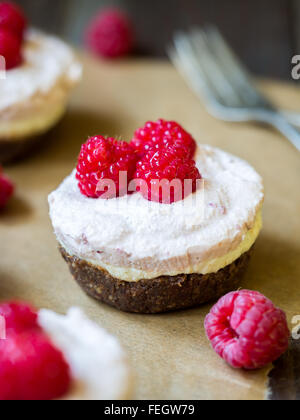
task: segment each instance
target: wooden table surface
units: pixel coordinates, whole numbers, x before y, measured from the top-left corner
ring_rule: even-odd
[[[46,307],[64,313],[71,306],[80,306],[90,317],[116,335],[127,350],[136,377],[134,399],[263,399],[267,396],[269,367],[256,372],[234,371],[215,355],[204,336],[203,321],[211,305],[192,310],[157,316],[125,314],[98,303],[87,297],[74,282],[59,254],[48,215],[47,196],[74,168],[81,143],[90,135],[101,134],[121,137],[129,140],[136,127],[140,126],[147,120],[153,120],[160,117],[178,120],[201,142],[217,146],[248,160],[265,177],[266,197],[264,212],[264,229],[256,245],[254,256],[244,282],[243,287],[261,291],[286,311],[290,327],[295,316],[300,314],[300,208],[299,185],[300,166],[299,155],[280,135],[265,127],[251,124],[228,124],[215,120],[208,115],[201,104],[169,63],[161,61],[126,61],[109,64],[84,57],[85,70],[83,82],[76,92],[66,117],[53,133],[45,138],[43,148],[29,159],[6,169],[17,185],[17,194],[0,218],[0,296],[2,300],[16,297],[31,301],[39,307]],[[270,398],[299,398],[299,344],[294,342],[288,355],[278,363],[271,380],[274,391]],[[262,87],[279,105],[292,109],[299,107],[299,91],[292,85],[264,82]]]

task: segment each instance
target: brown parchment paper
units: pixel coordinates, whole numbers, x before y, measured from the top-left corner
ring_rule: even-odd
[[[39,307],[45,307],[63,313],[72,305],[83,307],[87,315],[118,337],[128,353],[135,376],[135,391],[132,398],[146,399],[265,399],[267,369],[255,372],[234,371],[215,355],[205,337],[203,322],[211,304],[198,309],[158,316],[143,316],[122,313],[89,299],[75,283],[57,250],[57,246],[48,215],[47,195],[72,171],[81,145],[88,135],[105,134],[130,139],[135,129],[147,120],[154,120],[160,117],[178,120],[201,142],[217,146],[248,160],[265,177],[266,199],[264,211],[264,229],[257,243],[253,259],[243,286],[261,291],[286,311],[290,324],[294,315],[300,314],[300,201],[299,194],[300,154],[278,134],[265,127],[251,124],[227,124],[215,120],[207,114],[202,105],[171,66],[161,61],[125,61],[108,64],[85,57],[84,81],[75,94],[66,117],[50,136],[45,137],[43,149],[26,161],[6,169],[17,185],[17,194],[0,218],[0,299],[21,298],[32,302]],[[299,90],[293,85],[267,82],[262,86],[277,103],[286,108],[300,110]]]

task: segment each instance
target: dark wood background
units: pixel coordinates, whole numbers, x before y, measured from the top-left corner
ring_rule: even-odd
[[[156,56],[164,56],[166,44],[171,40],[174,30],[188,27],[193,24],[216,23],[232,45],[252,71],[257,74],[277,78],[291,79],[291,57],[296,54],[300,54],[300,0],[109,0],[14,0],[23,6],[33,23],[49,31],[56,33],[77,44],[81,42],[84,28],[91,17],[99,9],[108,5],[118,5],[128,12],[134,22],[137,41],[137,53]]]

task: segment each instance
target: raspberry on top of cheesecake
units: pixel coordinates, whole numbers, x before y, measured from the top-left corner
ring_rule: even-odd
[[[153,132],[146,136],[142,129],[142,140],[150,141],[141,155],[140,145],[130,153],[137,154],[134,183],[143,178],[147,189],[143,191],[116,196],[108,199],[92,198],[84,192],[84,186],[96,191],[106,163],[107,155],[101,153],[97,147],[86,155],[90,140],[83,148],[84,153],[80,155],[78,167],[49,198],[50,215],[58,241],[69,263],[73,257],[78,262],[77,273],[72,272],[80,283],[84,283],[84,274],[80,277],[80,260],[99,271],[111,281],[128,283],[150,286],[152,281],[168,277],[196,275],[200,276],[213,275],[223,269],[228,268],[251,249],[262,227],[262,216],[261,212],[264,196],[262,179],[248,163],[216,148],[204,145],[195,145],[178,124],[160,121],[146,125]],[[190,175],[192,189],[188,195],[184,193],[181,200],[174,200],[172,194],[168,198],[172,200],[165,203],[162,194],[162,188],[157,190],[159,194],[152,194],[150,188],[166,177],[168,182],[178,177],[183,184]],[[92,278],[88,287],[92,295]],[[137,144],[136,135],[132,143]]]
[[[128,397],[131,390],[131,376],[124,352],[116,339],[87,318],[78,308],[71,309],[66,316],[60,315],[45,309],[38,311],[27,304],[18,302],[0,303],[0,317],[5,320],[5,330],[0,340],[0,400],[51,400],[55,399],[72,400],[92,400],[123,399]]]

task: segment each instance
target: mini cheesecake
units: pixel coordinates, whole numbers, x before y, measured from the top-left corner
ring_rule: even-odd
[[[36,310],[26,303],[16,302],[0,303],[0,361],[0,401],[15,400],[116,400],[129,398],[132,390],[132,377],[126,356],[118,340],[96,324],[88,319],[79,308],[71,308],[65,316],[46,309]]]
[[[72,381],[70,391],[60,399],[64,400],[122,400],[130,398],[132,390],[132,376],[125,353],[122,348],[117,339],[108,333],[86,317],[80,309],[72,307],[66,315],[59,315],[52,311],[43,309],[38,312],[38,323],[48,335],[53,343],[62,353],[70,368]]]
[[[79,189],[75,170],[49,197],[50,215],[61,253],[75,279],[87,294],[120,310],[137,313],[159,313],[193,307],[218,298],[228,292],[238,288],[249,261],[254,244],[262,228],[262,209],[264,194],[262,179],[248,163],[219,149],[204,145],[199,145],[194,158],[202,177],[201,187],[183,200],[168,205],[147,200],[139,193],[108,199],[91,199],[82,194]]]
[[[65,112],[71,91],[81,78],[82,67],[70,47],[56,37],[49,36],[39,31],[32,29],[26,32],[24,42],[22,46],[23,63],[18,67],[6,71],[6,78],[0,81],[0,163],[7,162],[21,155],[44,134],[57,124]]]

